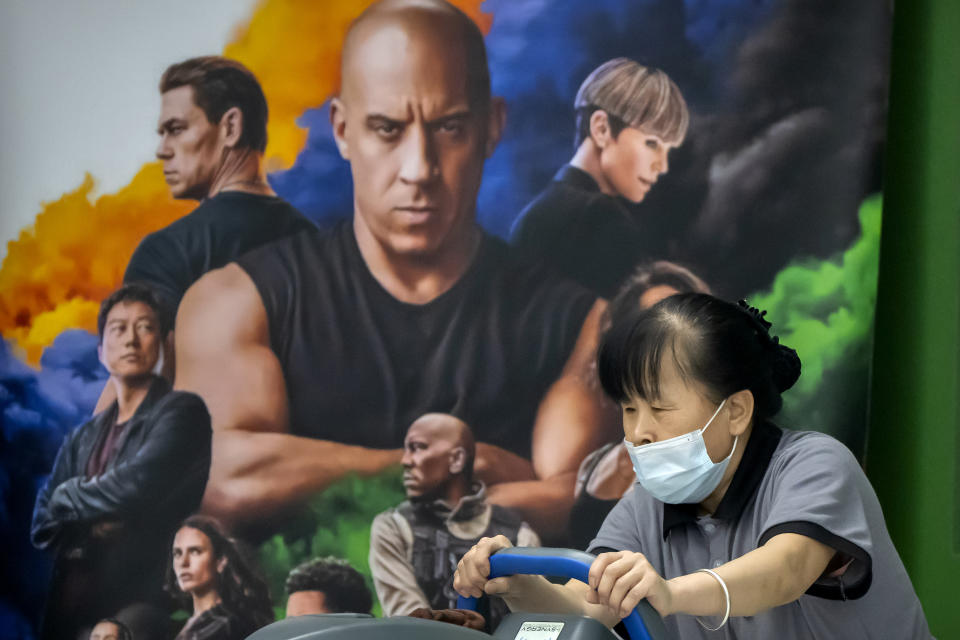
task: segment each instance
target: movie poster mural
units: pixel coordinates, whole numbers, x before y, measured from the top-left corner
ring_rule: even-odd
[[[136,638],[241,638],[277,618],[319,611],[431,616],[456,605],[451,576],[458,558],[482,536],[504,534],[517,545],[587,548],[605,516],[636,479],[623,443],[619,407],[599,389],[596,344],[616,317],[678,293],[709,293],[766,311],[773,335],[798,352],[804,373],[785,397],[779,425],[827,432],[863,456],[881,219],[880,165],[885,125],[890,13],[886,4],[864,0],[593,0],[457,0],[453,3],[259,0],[221,50],[172,54],[163,71],[143,70],[157,86],[155,110],[132,114],[157,136],[154,161],[132,168],[128,184],[104,192],[94,172],[35,201],[34,219],[7,232],[0,275],[3,587],[0,603],[3,638],[86,638],[126,629]],[[113,86],[90,122],[108,123],[122,104],[123,86]],[[491,600],[479,624],[491,629],[507,610]],[[57,160],[89,171],[79,154]]]

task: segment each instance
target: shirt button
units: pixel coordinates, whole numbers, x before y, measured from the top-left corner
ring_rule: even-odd
[[[713,563],[713,568],[717,568],[721,566],[724,563],[720,560],[714,560]]]

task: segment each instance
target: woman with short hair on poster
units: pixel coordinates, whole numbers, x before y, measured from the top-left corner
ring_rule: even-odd
[[[577,282],[606,299],[612,298],[639,263],[668,255],[668,247],[658,227],[642,221],[635,208],[669,169],[668,154],[684,142],[690,122],[688,107],[679,88],[664,71],[625,58],[616,58],[599,65],[582,83],[574,100],[575,120],[574,156],[558,171],[549,185],[521,212],[511,228],[510,241],[521,253],[540,261],[558,273]]]

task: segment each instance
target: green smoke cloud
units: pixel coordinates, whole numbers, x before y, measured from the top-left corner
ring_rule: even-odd
[[[863,454],[868,405],[869,379],[877,286],[882,199],[878,193],[864,201],[859,209],[860,235],[851,247],[838,256],[827,260],[803,260],[792,264],[777,274],[770,291],[756,294],[750,298],[751,305],[768,311],[767,318],[774,323],[772,330],[786,344],[797,350],[802,362],[802,374],[796,386],[784,395],[784,409],[777,420],[782,426],[823,431],[840,439],[859,456]]]
[[[277,617],[284,618],[285,600],[284,583],[290,570],[302,562],[318,556],[335,556],[345,559],[365,577],[375,603],[374,615],[380,616],[382,612],[374,591],[368,560],[371,522],[377,514],[405,500],[399,467],[381,475],[365,478],[350,476],[332,486],[317,496],[299,516],[297,521],[289,524],[283,534],[277,534],[261,545],[258,556],[267,581]]]

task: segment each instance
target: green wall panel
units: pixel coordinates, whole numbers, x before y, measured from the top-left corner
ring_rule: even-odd
[[[933,633],[940,638],[960,638],[960,401],[960,143],[960,0],[917,0],[895,4],[889,130],[885,169],[884,204],[874,356],[870,430],[866,458],[867,471],[883,505],[890,530],[924,606]]]

